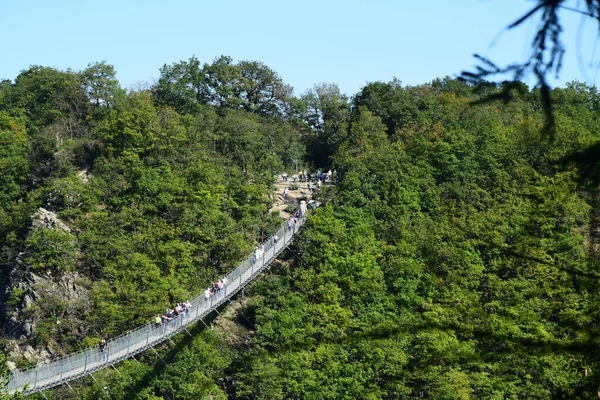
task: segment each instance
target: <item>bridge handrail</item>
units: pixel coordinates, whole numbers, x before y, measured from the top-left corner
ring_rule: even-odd
[[[25,393],[32,393],[43,389],[52,387],[114,364],[165,340],[207,315],[240,290],[265,268],[284,249],[289,245],[300,228],[304,224],[306,210],[301,210],[301,216],[293,227],[289,229],[286,221],[264,243],[264,253],[260,260],[253,262],[253,254],[249,255],[235,268],[229,271],[226,275],[228,282],[224,289],[211,296],[206,303],[202,292],[191,299],[192,309],[159,327],[150,322],[123,333],[107,341],[107,351],[102,354],[97,346],[87,348],[60,358],[45,364],[37,365],[27,369],[12,371],[6,390],[11,393],[21,389]],[[274,241],[274,235],[278,235],[278,242]],[[125,341],[127,344],[125,352]]]

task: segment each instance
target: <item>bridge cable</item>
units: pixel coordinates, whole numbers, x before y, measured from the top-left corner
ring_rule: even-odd
[[[172,345],[176,347],[181,354],[189,361],[187,362],[193,363],[193,360],[188,357],[177,345],[170,339],[172,338],[168,338]]]
[[[108,396],[110,400],[112,400],[112,396],[110,394],[107,390],[105,386],[100,385],[100,384],[91,371],[89,374],[92,378],[95,383],[97,384],[101,391],[102,392],[103,392]]]
[[[124,381],[126,384],[132,391],[136,396],[137,397],[141,399],[141,398],[139,395],[135,390],[129,383],[128,381],[124,380]],[[114,365],[115,364],[111,364],[111,366],[118,374],[124,378],[126,377],[119,371],[118,370]]]
[[[170,400],[172,400],[172,399],[167,393],[162,390],[162,388],[158,387],[158,390]],[[154,378],[148,373],[148,372],[144,371],[144,372],[150,379],[150,381],[148,382],[149,386]],[[153,348],[151,348],[163,362],[166,366],[167,365]],[[141,364],[135,357],[133,354],[132,357],[138,364]]]
[[[241,314],[244,319],[246,319],[246,320],[254,329],[256,331],[258,330],[254,324],[239,310],[236,310],[236,314],[237,313]],[[231,304],[234,304],[230,301],[232,300],[229,300]]]
[[[69,381],[65,381],[65,383],[73,393],[76,396],[80,399],[82,399],[81,395],[78,394],[69,383]]]

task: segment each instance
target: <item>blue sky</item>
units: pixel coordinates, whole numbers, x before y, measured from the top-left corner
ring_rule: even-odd
[[[524,60],[536,25],[530,23],[515,31],[505,32],[505,27],[535,4],[525,0],[433,0],[429,1],[381,0],[327,0],[279,1],[129,0],[105,0],[100,2],[64,0],[30,0],[26,1],[5,1],[0,7],[0,34],[3,39],[3,55],[0,64],[0,78],[13,79],[32,64],[80,70],[93,61],[105,61],[115,66],[121,86],[132,87],[139,82],[151,83],[159,76],[159,67],[196,55],[202,62],[209,62],[219,55],[229,55],[235,60],[258,60],[271,67],[300,94],[319,82],[335,82],[346,94],[354,94],[367,82],[397,78],[405,84],[418,84],[428,82],[437,77],[454,76],[476,64],[471,54],[477,52],[501,63]],[[578,41],[577,34],[581,18],[573,13],[565,13],[566,42],[567,52],[561,78],[552,82],[558,85],[576,79],[593,85],[598,69],[589,63],[597,56],[594,52],[596,29],[590,21],[581,28]]]

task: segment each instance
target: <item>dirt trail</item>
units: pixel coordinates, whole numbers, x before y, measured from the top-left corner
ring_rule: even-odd
[[[311,195],[306,183],[297,182],[295,185],[291,180],[285,182],[280,179],[275,182],[274,203],[270,210],[271,211],[279,211],[280,216],[284,219],[286,219],[291,215],[285,209],[295,209],[301,200],[310,200]],[[285,187],[288,187],[288,193],[287,200],[284,201],[283,192]],[[294,185],[298,186],[298,189],[294,190],[290,189]]]

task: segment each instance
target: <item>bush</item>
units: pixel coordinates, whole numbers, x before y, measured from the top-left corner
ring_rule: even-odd
[[[8,296],[8,297],[5,303],[8,306],[15,306],[21,303],[22,302],[24,297],[27,292],[27,289],[25,289],[13,288]]]
[[[61,271],[72,270],[74,266],[77,247],[73,236],[60,230],[48,229],[36,229],[31,232],[25,241],[26,245],[26,251],[25,264],[34,269],[39,270],[44,269]]]

